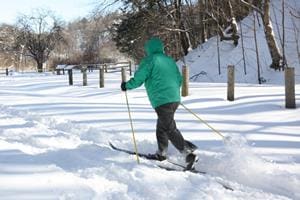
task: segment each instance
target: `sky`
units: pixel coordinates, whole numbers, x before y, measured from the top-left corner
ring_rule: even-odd
[[[13,24],[16,20],[17,16],[21,14],[29,14],[34,9],[38,8],[42,8],[49,9],[55,12],[56,15],[62,18],[65,22],[71,21],[80,17],[83,17],[87,15],[92,11],[95,6],[95,0],[0,0],[1,5],[0,8],[0,23],[6,23]],[[101,0],[98,1],[101,2]]]

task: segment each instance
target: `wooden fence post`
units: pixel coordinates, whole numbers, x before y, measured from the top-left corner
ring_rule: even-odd
[[[126,67],[122,67],[121,70],[122,82],[126,82]]]
[[[83,86],[87,86],[87,68],[85,67],[82,68],[83,78]]]
[[[99,71],[99,84],[100,88],[103,88],[104,86],[104,70],[105,66],[100,66]]]
[[[233,65],[229,65],[228,68],[228,78],[227,83],[228,81],[227,88],[227,100],[232,101],[234,101],[234,88],[235,82],[234,67]]]
[[[286,108],[296,108],[295,95],[295,77],[294,68],[292,68],[288,67],[290,68],[285,68],[285,100]]]
[[[69,69],[68,72],[69,81],[69,85],[73,85],[73,76],[72,69]]]
[[[184,65],[182,68],[182,78],[183,76],[182,86],[181,95],[184,97],[189,95],[189,71],[188,67]]]
[[[129,67],[130,77],[132,74],[132,64],[130,60],[129,62]]]

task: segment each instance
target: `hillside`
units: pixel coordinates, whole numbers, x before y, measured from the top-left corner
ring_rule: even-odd
[[[190,76],[192,81],[199,82],[227,82],[227,65],[234,65],[236,70],[236,82],[241,83],[258,83],[257,62],[255,49],[253,15],[251,14],[243,20],[241,22],[244,38],[245,59],[246,67],[246,74],[245,74],[242,50],[242,44],[240,39],[239,44],[236,48],[230,41],[224,41],[220,42],[220,53],[221,73],[219,76],[218,66],[217,37],[212,38],[189,53],[185,58],[185,62],[190,68]],[[294,0],[287,0],[286,3],[285,31],[286,39],[286,55],[289,67],[295,67],[296,82],[300,84],[300,62],[295,37],[298,36],[298,44],[300,47],[300,20],[294,17],[290,13],[290,11],[295,12],[300,10],[300,1]],[[261,67],[261,77],[265,80],[267,84],[283,84],[284,80],[283,81],[284,76],[283,72],[275,71],[269,67],[271,60],[264,34],[263,26],[257,27],[257,36],[259,55],[259,60]],[[281,0],[272,0],[271,16],[274,30],[278,45],[281,47],[279,38],[282,37],[281,4]],[[182,66],[182,61],[178,63]]]

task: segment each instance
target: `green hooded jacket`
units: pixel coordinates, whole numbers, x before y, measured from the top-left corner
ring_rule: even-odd
[[[163,45],[162,41],[158,38],[152,38],[146,42],[144,48],[147,55],[141,62],[137,71],[135,72],[134,77],[129,80],[126,84],[126,89],[134,89],[141,86],[144,83],[150,101],[153,108],[155,108],[161,105],[168,103],[176,102],[180,102],[180,89],[182,81],[182,77],[177,66],[175,61],[170,57],[164,54]]]

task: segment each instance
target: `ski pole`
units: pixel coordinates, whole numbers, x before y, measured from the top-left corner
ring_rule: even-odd
[[[127,91],[125,91],[126,100],[128,111],[129,117],[131,128],[133,140],[135,152],[136,154],[136,159],[138,164],[140,163],[138,153],[136,141],[135,137],[135,133],[134,132],[132,119],[130,109],[128,100]]]
[[[224,136],[217,130],[210,125],[205,121],[202,119],[196,114],[184,105],[181,103],[180,102],[181,106],[182,106],[188,111],[192,114],[198,119],[212,130],[217,134],[222,137],[223,140],[225,140],[225,136]]]

